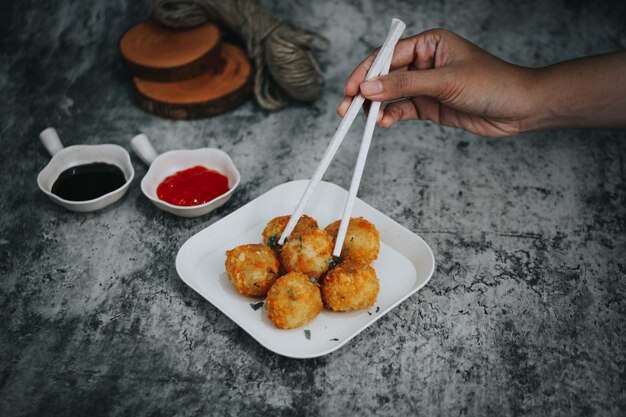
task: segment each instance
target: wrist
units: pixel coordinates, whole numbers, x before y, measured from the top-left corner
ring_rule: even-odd
[[[543,69],[525,68],[525,79],[524,86],[526,93],[527,100],[526,113],[525,117],[521,120],[520,127],[521,133],[551,128],[554,121],[557,117],[558,109],[554,108],[553,95],[546,71]]]
[[[626,128],[626,58],[626,51],[567,61],[539,69],[529,71],[528,95],[529,99],[528,116],[521,124],[521,131],[564,128]]]

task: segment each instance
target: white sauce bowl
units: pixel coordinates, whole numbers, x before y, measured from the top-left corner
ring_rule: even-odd
[[[163,210],[182,217],[198,217],[206,214],[225,204],[230,198],[240,182],[240,174],[230,157],[223,151],[211,148],[204,148],[192,150],[177,150],[169,151],[158,155],[145,134],[139,134],[131,140],[131,147],[135,152],[150,168],[141,182],[141,189],[144,194],[154,205]],[[217,171],[227,177],[229,190],[220,196],[208,202],[193,206],[177,206],[159,199],[157,195],[157,188],[166,178],[180,171],[188,169],[199,165]]]
[[[48,128],[40,133],[40,138],[43,144],[52,156],[50,161],[44,169],[38,174],[37,183],[40,189],[53,201],[69,210],[80,212],[89,212],[101,209],[121,199],[126,193],[134,177],[134,172],[128,152],[120,146],[112,144],[92,145],[75,145],[64,148],[54,128]],[[64,199],[52,193],[52,187],[62,172],[74,166],[94,163],[102,162],[114,165],[121,169],[126,181],[122,187],[94,199],[82,201],[75,201]]]

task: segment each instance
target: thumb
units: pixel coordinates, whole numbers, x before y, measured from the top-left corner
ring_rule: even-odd
[[[360,91],[365,98],[375,101],[388,101],[406,97],[421,96],[428,96],[439,98],[442,94],[446,85],[444,73],[441,69],[430,69],[428,70],[421,70],[401,71],[378,77],[360,84]]]

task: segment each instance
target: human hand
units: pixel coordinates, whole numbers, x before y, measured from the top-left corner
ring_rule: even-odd
[[[387,129],[399,121],[412,119],[429,120],[442,125],[460,128],[478,135],[497,137],[514,135],[525,130],[525,122],[531,118],[536,99],[532,90],[534,70],[514,65],[501,60],[452,32],[442,29],[434,29],[399,41],[394,51],[390,74],[364,82],[366,74],[379,50],[374,51],[353,71],[344,88],[346,96],[337,109],[339,116],[344,116],[354,96],[361,92],[366,99],[374,101],[392,101],[378,114],[378,124]]]

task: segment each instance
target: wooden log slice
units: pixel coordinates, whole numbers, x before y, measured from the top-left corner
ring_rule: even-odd
[[[237,46],[224,43],[221,48],[218,65],[198,76],[187,80],[174,82],[158,82],[146,80],[135,77],[133,81],[136,92],[136,96],[140,107],[149,112],[164,117],[174,119],[195,119],[207,117],[228,111],[240,105],[249,97],[251,90],[252,72],[250,62],[245,52]]]
[[[207,23],[193,28],[185,29],[169,28],[153,21],[144,21],[130,28],[120,39],[118,50],[126,66],[133,75],[144,79],[158,81],[179,81],[194,77],[208,70],[215,63],[219,54],[220,44],[220,30],[215,24]]]

